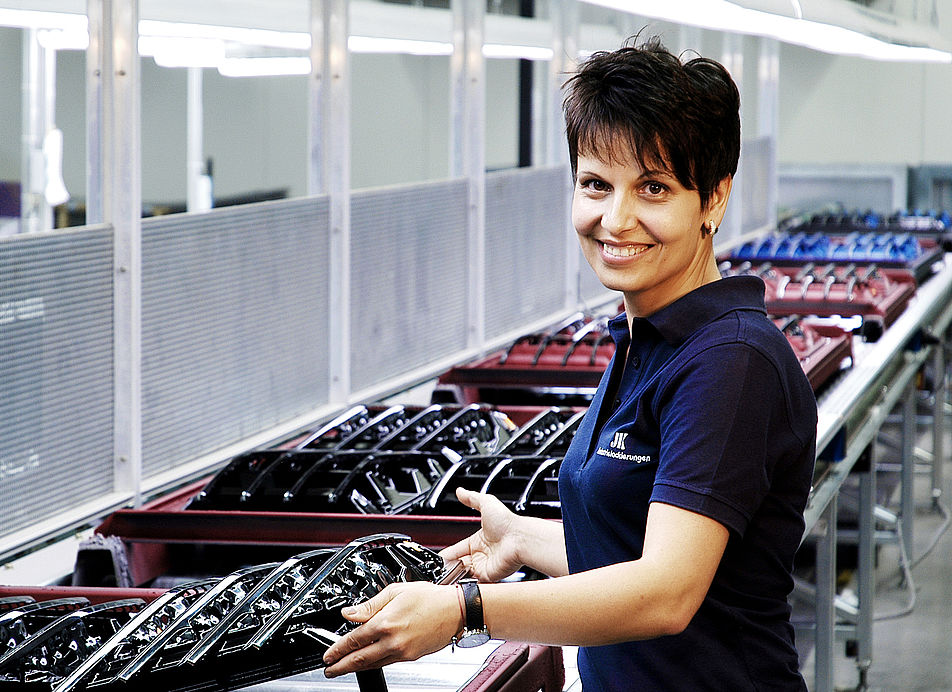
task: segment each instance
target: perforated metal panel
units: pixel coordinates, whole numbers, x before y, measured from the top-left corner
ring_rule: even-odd
[[[0,239],[0,535],[8,534],[111,491],[113,478],[112,231],[104,226],[73,231]]]
[[[566,229],[568,219],[569,173],[566,166],[515,169],[489,174],[486,178],[486,211],[485,218],[486,240],[486,309],[485,330],[487,339],[498,336],[564,307],[566,243],[572,240]]]
[[[351,197],[351,387],[356,390],[409,371],[466,347],[467,246],[466,221],[468,191],[465,179],[357,192]]]
[[[264,430],[326,403],[328,395],[328,199],[306,198],[220,209],[202,215],[184,214],[143,220],[142,375],[143,474],[148,477]]]

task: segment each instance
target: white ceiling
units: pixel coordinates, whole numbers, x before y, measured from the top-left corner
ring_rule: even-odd
[[[952,42],[940,35],[936,27],[893,14],[879,12],[847,0],[731,0],[733,5],[790,18],[799,18],[847,28],[869,36],[907,45],[921,45],[946,50],[952,49]],[[309,33],[309,0],[140,0],[140,18],[145,20]],[[350,0],[350,33],[355,35],[437,41],[451,41],[452,15],[448,10],[363,0]],[[486,42],[540,46],[551,46],[551,28],[546,21],[490,14],[486,18]],[[670,20],[669,12],[679,7],[698,8],[697,16],[703,15],[699,8],[716,4],[703,0],[586,0],[593,4],[606,4],[644,16]],[[0,0],[0,9],[25,10],[85,16],[87,0]],[[581,32],[584,41],[599,41],[597,47],[616,44],[625,37],[617,35],[614,27],[586,27]],[[42,22],[41,15],[31,13],[33,20]],[[717,26],[724,31],[733,27]],[[583,50],[590,46],[580,45]]]

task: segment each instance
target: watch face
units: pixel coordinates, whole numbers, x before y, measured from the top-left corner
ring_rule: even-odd
[[[462,648],[469,648],[478,646],[487,643],[490,639],[489,633],[484,629],[482,630],[464,631],[463,635],[456,641],[456,645]]]

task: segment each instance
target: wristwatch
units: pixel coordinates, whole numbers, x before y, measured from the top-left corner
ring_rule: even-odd
[[[490,636],[484,621],[482,602],[477,580],[469,578],[458,581],[463,595],[465,614],[465,620],[463,628],[457,635],[453,637],[452,644],[464,648],[479,646],[489,641]]]

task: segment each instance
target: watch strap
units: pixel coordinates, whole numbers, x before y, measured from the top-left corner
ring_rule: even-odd
[[[469,631],[479,631],[485,629],[482,602],[478,584],[475,580],[467,580],[461,582],[461,587],[463,595],[465,610],[465,629]]]

